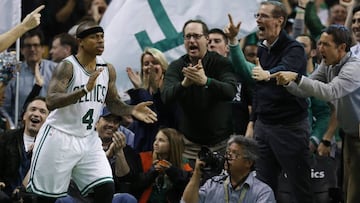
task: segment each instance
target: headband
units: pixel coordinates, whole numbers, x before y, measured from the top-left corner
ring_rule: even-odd
[[[102,27],[96,26],[98,27],[93,27],[83,31],[77,34],[76,33],[76,37],[82,39],[92,34],[94,34],[100,32],[104,33],[104,31]]]

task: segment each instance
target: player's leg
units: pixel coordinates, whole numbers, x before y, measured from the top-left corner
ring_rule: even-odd
[[[78,162],[73,171],[72,177],[74,182],[76,183],[82,195],[85,195],[92,192],[94,193],[95,202],[100,202],[104,203],[107,202],[111,202],[114,192],[114,185],[112,175],[112,171],[109,162],[106,157],[104,150],[103,152],[101,141],[96,132],[96,134],[88,136],[81,140],[83,149],[86,149],[85,156]]]
[[[39,132],[36,140],[33,152],[30,170],[30,177],[27,189],[37,195],[46,197],[55,198],[66,196],[67,191],[70,180],[72,170],[81,155],[80,151],[77,145],[76,137],[69,135],[63,133],[47,125],[43,126]]]

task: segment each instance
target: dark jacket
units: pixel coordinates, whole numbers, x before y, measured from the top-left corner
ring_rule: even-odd
[[[6,183],[5,193],[11,194],[14,188],[10,185],[20,181],[21,184],[22,178],[19,173],[20,165],[24,159],[24,155],[27,156],[27,159],[30,160],[31,154],[26,155],[24,152],[25,151],[24,144],[23,140],[24,128],[13,130],[7,132],[0,135],[0,181]]]
[[[253,100],[253,107],[258,120],[259,119],[264,123],[270,124],[293,123],[300,121],[307,117],[307,109],[308,105],[306,99],[295,96],[291,94],[282,86],[276,85],[276,79],[272,79],[269,81],[261,81],[256,83]],[[265,45],[261,43],[258,49],[258,54],[260,65],[264,70],[268,70],[271,74],[280,71],[291,71],[306,75],[306,63],[307,63],[304,50],[301,44],[288,36],[284,30],[282,30],[277,41],[275,43],[271,48],[266,47]]]
[[[185,88],[180,84],[184,78],[182,69],[190,64],[190,60],[187,54],[172,62],[167,69],[164,80],[164,86],[160,96],[165,104],[174,102],[178,102],[184,117],[180,122],[179,130],[184,134],[186,138],[195,143],[207,145],[215,144],[227,139],[232,130],[231,109],[231,102],[236,93],[236,85],[237,81],[235,76],[232,71],[232,64],[228,59],[214,52],[207,52],[202,61],[206,76],[211,79],[210,84],[205,86],[192,85]]]
[[[143,88],[136,89],[131,89],[127,91],[131,99],[130,104],[132,105],[136,105],[142,102],[148,101],[152,101],[153,103],[150,107],[157,115],[158,121],[150,124],[137,120],[128,127],[136,135],[134,141],[134,147],[137,152],[149,151],[153,149],[153,144],[156,135],[160,128],[164,128],[165,127],[178,129],[178,122],[181,118],[181,113],[179,112],[179,108],[176,103],[170,104],[164,104],[161,99],[161,95],[160,90],[153,94],[152,94],[147,90]]]

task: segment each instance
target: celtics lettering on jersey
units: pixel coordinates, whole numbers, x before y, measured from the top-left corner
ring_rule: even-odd
[[[97,102],[104,103],[107,91],[107,87],[100,84],[97,84],[92,91],[91,91],[84,96],[79,99],[78,102],[78,103],[87,102]],[[75,86],[73,89],[73,91],[75,91],[84,87],[86,85],[82,85],[79,87],[80,86]]]
[[[76,101],[77,102],[61,108],[56,109],[50,113],[46,122],[53,127],[66,133],[76,136],[87,136],[94,133],[95,124],[98,120],[106,99],[109,81],[109,73],[107,65],[101,67],[103,70],[99,75],[96,80],[94,88],[86,94]],[[88,83],[91,73],[87,72],[73,55],[65,59],[73,64],[73,77],[69,83],[66,91],[69,93],[77,91],[82,88]],[[96,63],[99,64],[106,64],[101,57],[97,56]],[[96,68],[100,68],[97,64]]]

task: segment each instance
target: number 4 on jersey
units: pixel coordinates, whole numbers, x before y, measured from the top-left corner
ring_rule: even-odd
[[[93,115],[94,109],[89,109],[86,114],[82,117],[82,122],[83,124],[87,124],[86,129],[88,130],[92,129],[92,125],[94,120],[93,119]]]

